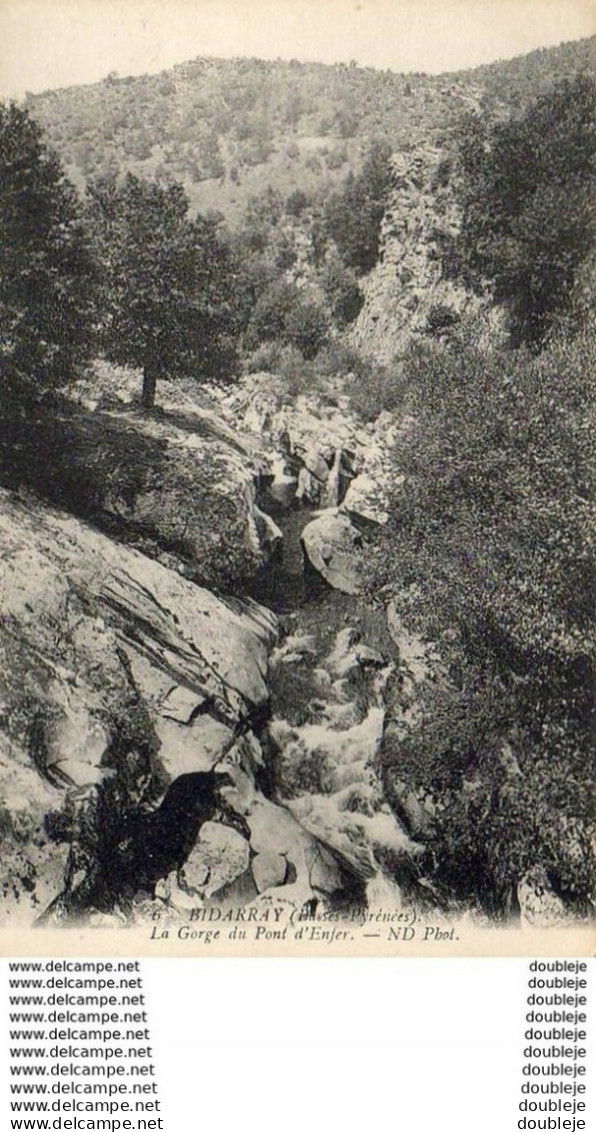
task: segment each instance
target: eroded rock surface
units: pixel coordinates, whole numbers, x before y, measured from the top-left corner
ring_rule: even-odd
[[[313,900],[332,905],[366,901],[367,887],[383,872],[383,860],[415,859],[416,852],[385,804],[374,767],[384,727],[382,684],[388,668],[386,658],[348,626],[331,642],[312,631],[300,631],[279,642],[276,616],[253,601],[218,597],[144,554],[115,542],[78,519],[4,490],[0,517],[2,618],[1,748],[5,919],[29,923],[38,916],[55,924],[83,915],[101,925],[148,920],[156,903],[174,919],[207,902],[226,904],[278,898],[297,908]],[[290,676],[295,665],[307,665],[313,695],[313,717],[300,723],[278,714],[267,724],[272,675],[271,667]]]
[[[43,912],[51,869],[41,868],[40,854],[64,862],[64,845],[76,846],[69,867],[88,872],[123,832],[127,813],[154,806],[169,782],[184,774],[210,770],[232,747],[237,733],[248,730],[267,711],[267,656],[277,634],[276,617],[254,603],[220,599],[136,551],[119,545],[72,517],[2,491],[0,585],[3,598],[0,631],[3,761],[6,765],[2,778],[3,808],[11,817],[12,835],[3,824],[4,861],[18,842],[21,861],[18,877],[10,871],[14,902]]]

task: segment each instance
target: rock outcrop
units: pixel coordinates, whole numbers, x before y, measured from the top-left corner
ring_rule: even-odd
[[[488,317],[488,303],[473,294],[459,283],[444,277],[441,260],[444,240],[453,237],[459,229],[460,215],[450,183],[452,173],[449,153],[435,147],[419,145],[414,151],[395,152],[392,157],[393,185],[389,203],[382,221],[378,263],[361,283],[366,300],[349,334],[353,345],[388,363],[401,351],[414,334],[441,331],[457,322],[463,315],[484,313]]]
[[[3,614],[0,629],[3,779],[3,860],[15,852],[15,838],[4,831],[14,827],[20,857],[19,878],[12,881],[15,909],[29,905],[41,912],[48,893],[48,874],[39,857],[50,856],[52,876],[64,858],[63,843],[70,845],[78,871],[101,868],[101,856],[110,838],[116,840],[127,813],[156,804],[170,782],[182,775],[211,769],[266,712],[268,652],[278,633],[274,616],[254,603],[220,599],[138,552],[118,544],[70,516],[3,492],[0,530],[3,552],[0,568]]]

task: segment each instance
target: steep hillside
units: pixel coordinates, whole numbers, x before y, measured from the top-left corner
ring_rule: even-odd
[[[483,93],[482,106],[488,109],[502,103],[510,107],[520,107],[543,92],[557,80],[578,72],[594,73],[595,66],[596,36],[579,41],[564,43],[556,47],[542,48],[506,61],[501,60],[481,66],[470,72],[458,72],[453,78],[472,80],[482,88]]]
[[[594,65],[593,39],[455,75],[398,74],[351,66],[248,59],[197,59],[156,75],[122,78],[112,74],[100,83],[26,96],[26,106],[39,121],[75,183],[105,171],[130,170],[142,176],[181,180],[196,209],[219,208],[230,218],[236,218],[248,196],[262,192],[269,184],[285,196],[298,185],[307,192],[327,190],[343,178],[349,169],[358,169],[371,140],[382,136],[395,150],[407,151],[421,143],[440,145],[454,118],[464,108],[521,105],[556,78]]]

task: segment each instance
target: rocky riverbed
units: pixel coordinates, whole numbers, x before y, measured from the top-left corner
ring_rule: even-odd
[[[93,523],[51,507],[31,492],[2,490],[0,733],[3,922],[9,924],[135,924],[149,922],[158,908],[162,924],[181,922],[193,908],[283,901],[295,909],[348,910],[440,904],[425,877],[429,812],[422,799],[387,791],[381,754],[388,732],[396,742],[415,709],[416,688],[436,664],[430,646],[409,636],[391,611],[373,605],[362,593],[368,532],[386,519],[387,454],[398,423],[381,415],[373,427],[356,422],[340,399],[289,402],[271,391],[271,375],[247,378],[231,394],[215,393],[212,408],[189,405],[175,388],[159,421],[136,416],[121,389],[127,428],[136,438],[158,434],[175,462],[186,461],[181,491],[188,491],[191,526],[184,556],[127,545]],[[253,573],[240,593],[201,587],[187,551],[225,543],[225,531],[210,529],[195,493],[208,448],[215,444],[222,469],[221,495],[240,500],[237,528],[252,549]],[[184,526],[184,496],[161,498],[158,484],[139,481],[127,509],[143,525],[150,510],[156,539],[167,522]],[[109,409],[98,400],[87,407],[100,434]]]

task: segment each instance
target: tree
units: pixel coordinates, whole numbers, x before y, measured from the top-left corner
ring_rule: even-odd
[[[359,175],[348,174],[343,183],[341,190],[330,197],[325,207],[324,223],[328,235],[334,242],[344,263],[359,274],[366,274],[374,267],[378,259],[381,224],[387,203],[392,179],[390,163],[391,149],[387,143],[379,141],[372,144]]]
[[[113,179],[90,188],[90,211],[98,236],[105,277],[104,349],[111,360],[143,369],[142,407],[153,407],[158,380],[179,376],[222,377],[234,366],[237,319],[233,301],[234,269],[230,248],[220,233],[218,218],[199,217],[188,219],[188,201],[180,184],[160,185],[128,175],[120,187]]]
[[[526,343],[540,348],[557,316],[569,305],[578,271],[596,245],[593,180],[596,149],[596,82],[587,75],[561,81],[518,116],[491,126],[476,117],[465,122],[459,146],[459,195],[463,213],[461,234],[455,245],[457,269],[473,286],[491,285],[495,299],[506,305],[514,344]]]
[[[41,130],[25,110],[11,104],[0,107],[0,352],[5,397],[23,403],[67,382],[75,373],[77,365],[90,355],[93,340],[95,264],[76,192],[68,182],[57,158],[44,147]]]
[[[364,303],[364,295],[359,285],[354,270],[344,266],[338,256],[330,255],[321,273],[321,284],[330,306],[332,314],[338,326],[343,328],[353,321],[358,315]]]

